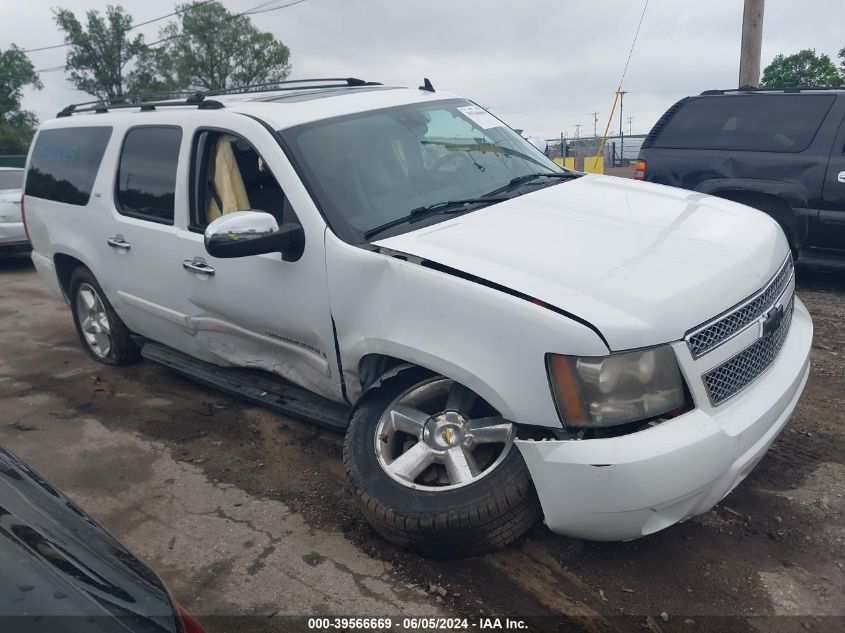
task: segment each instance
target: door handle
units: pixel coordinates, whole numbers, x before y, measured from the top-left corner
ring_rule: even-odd
[[[122,250],[131,250],[131,244],[125,240],[122,235],[119,234],[114,236],[107,239],[107,244],[112,247]]]
[[[195,257],[190,260],[187,259],[183,261],[183,268],[192,272],[208,276],[213,276],[215,273],[215,269],[207,264],[201,257]]]
[[[845,171],[842,171],[838,173],[838,177],[837,178],[839,183],[841,183],[845,184]]]

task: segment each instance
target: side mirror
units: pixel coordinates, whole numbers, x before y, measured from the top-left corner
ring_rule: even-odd
[[[204,235],[205,248],[209,255],[218,258],[229,258],[242,257],[267,253],[280,252],[284,261],[296,261],[302,256],[305,242],[303,228],[298,224],[284,224],[279,226],[274,216],[266,212],[249,210],[233,212],[218,217],[207,226]]]

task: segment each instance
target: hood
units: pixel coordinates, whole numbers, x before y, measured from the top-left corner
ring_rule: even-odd
[[[778,270],[789,250],[779,226],[765,214],[748,207],[700,193],[614,177],[590,175],[551,186],[427,227],[379,241],[376,245],[410,254],[475,276],[525,294],[580,317],[600,330],[613,351],[635,348],[678,340],[690,329],[723,312],[759,289]]]
[[[55,488],[12,454],[0,447],[0,617],[13,616],[26,623],[26,631],[83,631],[96,633],[103,631],[175,633],[181,630],[168,593],[161,580],[108,533]]]

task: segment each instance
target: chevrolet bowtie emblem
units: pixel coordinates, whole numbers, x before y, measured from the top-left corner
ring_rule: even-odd
[[[444,431],[444,438],[447,444],[451,444],[451,440],[453,435],[453,431],[449,428],[447,427]]]
[[[761,320],[761,338],[769,335],[776,331],[780,325],[784,317],[784,306],[782,305],[769,311]]]

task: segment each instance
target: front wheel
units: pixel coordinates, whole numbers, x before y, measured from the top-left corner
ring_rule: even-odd
[[[526,466],[514,442],[515,427],[473,392],[453,380],[411,367],[385,380],[379,387],[370,391],[355,411],[346,434],[344,456],[349,483],[367,521],[387,540],[436,559],[465,557],[503,547],[523,535],[540,517],[540,506]]]

